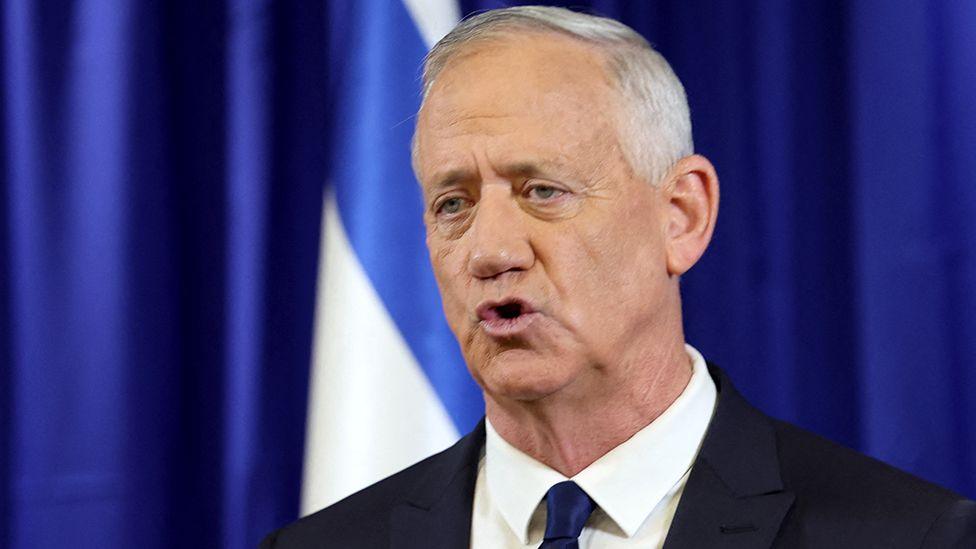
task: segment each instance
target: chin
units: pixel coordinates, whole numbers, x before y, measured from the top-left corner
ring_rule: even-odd
[[[509,399],[523,401],[537,400],[555,393],[572,383],[578,376],[579,368],[571,362],[552,357],[544,357],[533,351],[522,349],[509,349],[491,357],[473,372],[475,379],[487,394],[497,399]]]

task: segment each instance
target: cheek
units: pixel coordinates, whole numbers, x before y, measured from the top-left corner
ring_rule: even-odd
[[[463,259],[456,241],[446,242],[428,238],[428,245],[431,263],[441,295],[446,316],[453,329],[457,328],[456,324],[465,316],[466,307],[465,292],[467,285]]]
[[[647,223],[623,223],[613,219],[601,224],[587,223],[574,226],[572,231],[561,236],[565,242],[573,242],[572,253],[563,246],[553,256],[553,280],[564,303],[569,304],[569,321],[577,329],[583,329],[587,332],[613,330],[618,321],[622,322],[639,309],[651,307],[660,284],[660,273],[666,273],[666,264],[660,239]],[[617,219],[636,219],[633,215],[622,215]]]

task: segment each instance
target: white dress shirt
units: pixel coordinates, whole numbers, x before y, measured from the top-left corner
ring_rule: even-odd
[[[686,388],[670,407],[655,420],[570,479],[534,459],[506,442],[486,420],[486,448],[479,467],[474,497],[470,546],[475,549],[537,548],[543,540],[546,518],[545,494],[552,485],[567,480],[575,481],[597,504],[580,537],[580,549],[602,549],[624,547],[658,548],[662,547],[689,473],[700,447],[716,403],[716,389],[709,375],[702,355],[690,345],[685,346],[693,365],[692,376]]]

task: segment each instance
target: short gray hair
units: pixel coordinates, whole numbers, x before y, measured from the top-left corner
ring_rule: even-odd
[[[618,124],[624,156],[635,173],[653,183],[658,183],[674,162],[694,152],[690,116],[684,88],[668,63],[640,34],[617,20],[575,12],[562,8],[538,6],[518,6],[484,12],[464,20],[434,46],[425,59],[422,80],[424,103],[439,74],[454,55],[471,43],[512,34],[519,31],[560,33],[594,46],[604,55],[622,102]],[[413,149],[416,168],[416,135]]]

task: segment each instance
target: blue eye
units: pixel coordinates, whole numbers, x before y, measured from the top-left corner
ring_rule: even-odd
[[[465,199],[458,197],[454,197],[444,200],[438,207],[436,213],[441,214],[449,214],[447,215],[458,213],[465,205]]]
[[[560,196],[565,192],[555,187],[543,185],[539,185],[530,188],[528,191],[530,197],[544,200],[548,200]]]

